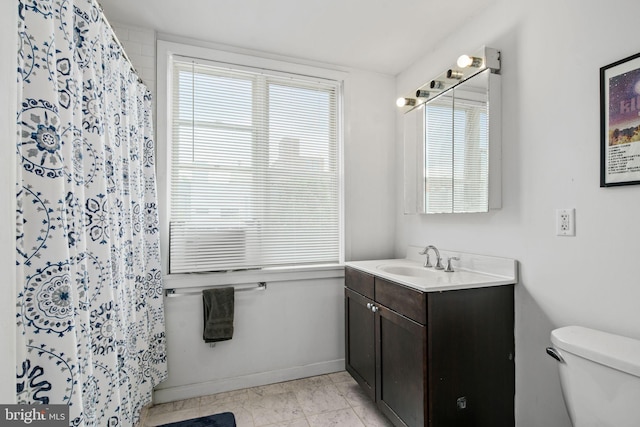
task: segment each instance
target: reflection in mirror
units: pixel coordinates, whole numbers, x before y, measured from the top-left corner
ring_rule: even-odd
[[[453,91],[447,91],[426,104],[420,113],[424,115],[424,133],[421,137],[424,142],[423,174],[424,178],[424,203],[423,212],[428,213],[439,213],[452,212],[453,207],[454,159],[455,150],[452,149],[451,133],[454,128],[454,102]]]
[[[454,131],[453,148],[453,212],[488,212],[488,160],[489,156],[488,145],[488,101],[487,96],[489,71],[488,70],[466,81],[454,89],[453,127]]]
[[[486,212],[491,208],[500,208],[500,147],[499,104],[500,92],[498,75],[485,70],[435,97],[405,114],[405,213],[459,213]]]

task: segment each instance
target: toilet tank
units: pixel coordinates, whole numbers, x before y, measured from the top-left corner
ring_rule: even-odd
[[[551,331],[551,341],[554,347],[547,350],[550,354],[554,353],[560,359],[559,370],[563,394],[568,412],[574,427],[640,427],[640,341],[633,339],[578,326],[568,326]]]

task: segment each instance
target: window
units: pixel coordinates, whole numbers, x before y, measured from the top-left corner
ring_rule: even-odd
[[[223,271],[281,266],[338,263],[341,259],[341,231],[339,166],[340,98],[340,82],[260,69],[174,56],[170,62],[169,127],[170,162],[169,189],[169,273]]]

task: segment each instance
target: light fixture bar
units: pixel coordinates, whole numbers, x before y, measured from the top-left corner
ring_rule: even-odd
[[[500,51],[485,46],[473,55],[462,55],[458,57],[455,65],[451,67],[428,83],[419,87],[410,94],[404,96],[399,98],[396,103],[398,107],[404,108],[404,112],[408,112],[431,99],[452,88],[486,69],[490,69],[492,73],[499,74],[501,65],[500,62]]]

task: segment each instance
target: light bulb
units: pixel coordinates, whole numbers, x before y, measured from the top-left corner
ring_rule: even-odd
[[[462,68],[471,67],[469,66],[475,67],[479,67],[481,66],[483,61],[482,58],[474,57],[472,57],[468,55],[462,55],[458,58],[457,63],[458,67]]]
[[[471,57],[467,55],[462,55],[458,58],[457,63],[457,65],[461,68],[465,68],[471,65],[472,61]]]
[[[428,91],[419,89],[419,90],[416,91],[416,97],[419,98],[427,98],[431,95],[430,94]]]
[[[416,104],[416,100],[411,98],[407,98],[401,97],[397,99],[396,104],[399,107],[409,106],[413,106]]]

